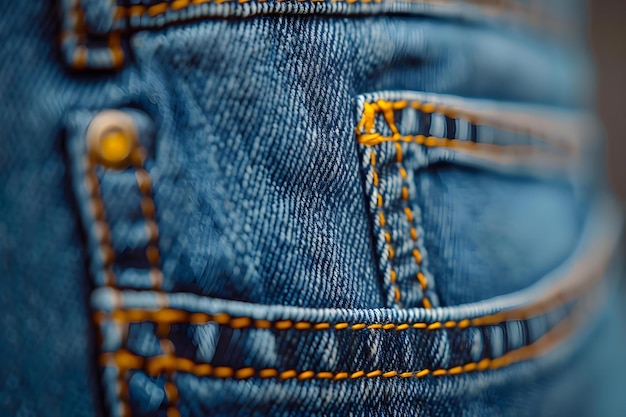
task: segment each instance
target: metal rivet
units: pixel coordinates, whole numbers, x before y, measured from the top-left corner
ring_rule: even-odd
[[[137,150],[138,140],[138,135],[136,126],[134,120],[127,114],[118,110],[104,110],[97,114],[92,120],[87,131],[87,140],[90,157],[98,164],[115,169],[123,169],[128,167],[132,162],[133,153]]]

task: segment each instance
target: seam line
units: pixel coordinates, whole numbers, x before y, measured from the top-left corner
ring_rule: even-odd
[[[323,379],[335,381],[351,379],[392,378],[422,378],[430,375],[434,377],[449,376],[467,373],[494,370],[539,357],[549,352],[557,346],[574,331],[575,326],[570,315],[534,342],[528,345],[512,350],[497,358],[485,358],[477,362],[471,362],[450,368],[426,369],[412,371],[388,370],[379,369],[375,370],[362,370],[354,372],[316,371],[309,370],[299,371],[292,369],[283,371],[275,368],[256,369],[252,367],[248,367],[237,369],[226,366],[214,366],[208,363],[197,363],[188,358],[165,356],[146,358],[134,354],[128,351],[120,351],[116,353],[105,353],[101,355],[100,362],[104,364],[108,363],[111,356],[115,356],[115,361],[128,369],[144,369],[150,376],[157,376],[166,372],[178,371],[192,374],[202,377],[213,377],[223,379],[237,379],[242,380],[255,377],[262,379],[274,378],[285,380],[294,379],[298,380]]]
[[[394,252],[392,241],[392,231],[385,218],[383,207],[384,204],[382,195],[380,191],[380,185],[378,173],[376,169],[376,154],[374,150],[371,151],[370,164],[372,168],[373,176],[373,189],[376,194],[378,217],[380,226],[383,231],[387,250],[390,270],[390,280],[394,294],[394,303],[400,302],[401,298],[401,292],[397,284],[397,272],[394,266],[395,250]]]
[[[98,252],[102,265],[104,282],[107,287],[117,289],[115,275],[113,268],[115,261],[115,255],[111,241],[111,230],[107,221],[100,183],[95,170],[99,164],[97,160],[90,156],[89,152],[84,158],[85,179],[84,184],[88,195],[90,211],[94,222],[95,231],[98,238]],[[158,226],[156,221],[155,206],[152,196],[152,183],[149,173],[144,169],[145,157],[145,148],[137,146],[130,158],[131,165],[135,170],[135,178],[137,187],[142,195],[141,206],[142,214],[145,220],[148,242],[145,254],[151,268],[149,274],[152,291],[162,295],[162,273],[160,269],[160,255],[158,247]],[[122,416],[127,417],[132,415],[131,411],[127,377],[121,366],[117,366],[116,389],[120,403],[119,411]],[[174,348],[172,343],[167,339],[169,331],[169,324],[163,324],[158,329],[159,337],[164,351],[170,356],[174,357]],[[181,414],[176,410],[177,390],[168,373],[166,384],[173,399],[170,403],[167,413],[167,417],[177,417]],[[97,329],[101,329],[99,325],[116,315],[116,309],[112,313],[103,315],[96,320],[96,314],[93,316]],[[118,351],[125,349],[128,321],[122,331],[121,343]]]
[[[175,0],[168,2],[167,1],[149,5],[117,6],[116,17],[120,18],[125,17],[141,17],[145,16],[154,17],[167,13],[169,11],[180,11],[193,6],[213,3],[218,5],[228,3],[237,3],[241,4],[250,2],[250,0]],[[471,0],[458,1],[416,0],[396,0],[387,2],[394,3],[443,4],[458,5],[473,5],[477,4],[487,9],[503,11],[511,8],[515,8],[516,4],[510,1],[492,0],[471,1]],[[383,0],[330,0],[329,3],[344,3],[348,5],[355,5],[361,3],[383,3]],[[299,4],[309,2],[313,3],[325,3],[325,0],[298,0]],[[264,3],[268,0],[255,0],[259,3]],[[284,0],[277,0],[278,4],[284,2]]]

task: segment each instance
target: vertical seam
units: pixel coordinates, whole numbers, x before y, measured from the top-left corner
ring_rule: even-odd
[[[395,252],[392,243],[392,231],[388,225],[385,217],[383,208],[384,204],[382,195],[380,191],[380,181],[376,167],[376,154],[374,149],[372,149],[370,160],[370,164],[373,171],[373,180],[372,180],[374,187],[373,189],[376,194],[376,200],[379,223],[384,234],[385,241],[385,245],[387,249],[390,269],[390,280],[394,293],[394,302],[397,303],[401,301],[401,293],[397,283],[397,272],[394,267]]]
[[[421,252],[417,246],[417,241],[418,237],[416,228],[414,226],[415,222],[415,218],[409,206],[410,199],[408,186],[406,169],[404,168],[402,147],[398,142],[394,142],[396,150],[396,161],[399,165],[399,169],[403,184],[401,197],[404,203],[404,213],[409,228],[412,247],[412,256],[418,269],[416,276],[418,282],[422,290],[422,303],[425,308],[432,308],[432,304],[426,293],[428,286],[428,281],[423,271],[423,257]],[[394,110],[406,108],[406,102],[392,103],[382,100],[377,100],[378,111],[381,112],[393,136],[400,138],[401,134],[395,122]],[[365,121],[365,127],[373,129],[374,121],[369,122]],[[368,115],[371,118],[375,117],[376,112],[375,110]]]
[[[162,272],[160,268],[160,254],[158,246],[159,233],[156,218],[156,210],[152,194],[152,182],[149,174],[144,167],[146,156],[145,149],[138,144],[131,157],[131,164],[135,171],[135,178],[137,187],[142,195],[141,208],[145,223],[148,240],[145,254],[150,266],[149,276],[151,285],[151,290],[160,295],[164,295],[162,287],[163,279]],[[107,287],[118,289],[113,268],[115,256],[111,241],[111,230],[106,218],[104,203],[99,181],[95,169],[98,164],[87,152],[84,161],[85,176],[84,183],[89,199],[90,212],[95,223],[95,231],[98,242],[98,255],[102,264],[103,280]],[[125,368],[120,362],[116,360],[116,389],[120,410],[118,410],[123,417],[130,417],[132,413],[129,402],[129,394],[127,377]],[[177,407],[178,391],[172,377],[173,373],[167,373],[164,387],[168,404],[167,417],[179,417],[180,413]],[[159,325],[157,331],[164,354],[170,357],[175,357],[174,346],[168,336],[170,329],[170,325]],[[117,353],[126,348],[127,336],[129,323],[117,323],[123,326],[119,331],[121,341]],[[96,328],[100,329],[100,323],[96,322]],[[115,315],[117,308],[110,314]],[[120,355],[112,355],[114,359]]]
[[[422,303],[425,308],[432,308],[432,304],[429,298],[426,294],[428,287],[428,280],[423,272],[422,263],[423,260],[421,252],[417,246],[418,235],[415,225],[416,220],[409,206],[410,202],[410,197],[406,170],[403,163],[403,153],[400,143],[394,143],[397,152],[396,157],[403,183],[401,197],[404,203],[404,212],[409,228],[410,236],[412,244],[412,256],[417,266],[418,270],[416,277],[420,285],[423,294]]]
[[[111,243],[110,228],[106,218],[104,205],[99,181],[95,169],[97,165],[91,157],[86,155],[84,161],[85,176],[84,185],[89,196],[90,211],[95,223],[95,230],[98,241],[98,256],[102,264],[103,279],[106,286],[116,288],[116,278],[112,267],[114,263],[115,254]],[[131,415],[130,405],[128,399],[128,388],[126,379],[120,363],[116,359],[116,388],[117,396],[119,400],[120,414],[125,417]],[[125,348],[126,339],[129,323],[120,323],[121,329],[117,329],[120,334],[120,347],[116,349],[116,353]],[[100,333],[102,328],[96,322],[96,327]],[[100,365],[106,366],[106,363]]]
[[[146,222],[146,230],[148,237],[148,244],[146,250],[146,256],[151,267],[150,274],[151,283],[154,289],[162,294],[163,275],[160,266],[160,253],[158,245],[159,232],[158,231],[158,224],[156,220],[156,209],[152,193],[153,184],[150,175],[145,168],[145,161],[146,157],[144,148],[139,146],[136,153],[137,157],[132,159],[132,164],[135,169],[135,176],[138,188],[142,195],[141,207],[142,213]],[[164,390],[168,404],[167,413],[167,417],[179,417],[180,413],[177,407],[178,399],[178,389],[173,380],[173,372],[169,372],[165,374]],[[170,324],[164,324],[162,323],[157,325],[157,336],[159,339],[163,353],[168,357],[175,357],[175,348],[168,336],[171,329]]]

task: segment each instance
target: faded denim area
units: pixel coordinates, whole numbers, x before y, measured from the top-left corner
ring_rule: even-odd
[[[596,130],[578,168],[536,172],[531,164],[504,168],[454,149],[426,150],[417,135],[449,136],[472,143],[516,145],[519,138],[509,132],[468,134],[474,127],[451,120],[399,112],[394,117],[402,134],[415,136],[413,143],[391,143],[363,146],[358,128],[364,101],[416,99],[416,93],[457,96],[473,112],[472,97],[497,107],[507,102],[525,110],[585,111],[590,98],[588,58],[576,35],[567,41],[544,29],[582,16],[567,0],[550,2],[548,10],[564,19],[537,26],[514,24],[502,14],[484,14],[475,2],[452,1],[452,9],[421,2],[326,3],[286,2],[213,3],[180,9],[184,2],[67,0],[7,4],[0,5],[0,127],[0,416],[296,416],[305,415],[622,416],[623,312],[616,312],[617,294],[601,277],[617,275],[608,265],[620,226],[596,160],[601,135]],[[88,165],[86,137],[92,122],[104,109],[116,109],[133,119],[145,159],[123,170]],[[374,185],[369,155],[375,150],[379,185]],[[115,262],[107,269],[105,248],[114,252]],[[381,223],[377,194],[389,216]],[[519,0],[505,10],[539,3]],[[566,130],[548,132],[568,142]],[[386,243],[385,225],[395,225]]]
[[[134,35],[132,43],[139,72],[137,82],[159,108],[157,154],[156,202],[160,213],[165,278],[170,289],[253,302],[325,307],[376,307],[385,305],[372,253],[371,234],[365,209],[354,130],[356,125],[354,97],[363,92],[393,89],[425,91],[572,106],[582,104],[584,89],[578,88],[585,65],[575,53],[537,39],[460,22],[400,18],[333,18],[327,17],[260,17],[246,21],[211,21]],[[417,199],[428,199],[427,247],[431,245],[438,255],[432,262],[450,304],[473,301],[523,288],[563,261],[576,244],[580,218],[566,191],[517,179],[497,178],[485,183],[485,174],[463,175],[474,186],[483,178],[484,197],[478,200],[470,190],[455,201],[443,201],[438,178],[417,177],[421,187]],[[528,233],[511,237],[507,245],[497,244],[505,253],[487,259],[488,247],[479,248],[476,242],[491,241],[488,234],[467,233],[467,228],[479,225],[494,212],[501,213],[493,234],[514,224]],[[522,226],[521,220],[542,227],[536,220],[559,219],[551,235],[559,235],[559,242],[534,243],[532,230]],[[468,203],[478,206],[464,208],[469,217],[451,226],[453,235],[439,233],[437,217],[450,217]],[[518,183],[530,193],[537,191],[547,197],[514,202],[506,198]],[[461,249],[447,256],[440,245],[454,245]],[[528,259],[539,256],[546,261],[528,263]],[[481,277],[467,284],[468,275]]]

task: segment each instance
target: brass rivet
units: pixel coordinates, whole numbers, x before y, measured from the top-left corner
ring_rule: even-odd
[[[104,110],[97,114],[92,120],[87,131],[87,137],[89,153],[94,162],[115,169],[123,169],[128,167],[132,162],[132,157],[137,148],[138,142],[138,135],[136,126],[134,120],[127,114],[118,110]]]

